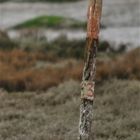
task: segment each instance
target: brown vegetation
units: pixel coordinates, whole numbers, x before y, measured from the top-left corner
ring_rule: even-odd
[[[55,86],[64,81],[70,79],[76,79],[74,80],[80,79],[80,78],[82,74],[81,72],[82,66],[80,62],[76,67],[76,64],[68,61],[68,63],[62,67],[55,68],[54,66],[43,67],[39,68],[37,66],[39,63],[44,62],[44,66],[48,61],[47,55],[46,57],[45,54],[37,52],[27,52],[20,50],[14,50],[12,51],[0,51],[0,87],[1,87],[9,91],[13,91],[34,90],[45,90],[52,86]],[[56,64],[51,64],[54,65]]]
[[[0,87],[5,89],[9,91],[22,91],[27,90],[31,91],[40,90],[45,90],[49,88],[50,87],[55,86],[62,82],[72,79],[80,81],[81,80],[83,64],[81,60],[71,60],[69,59],[65,60],[68,63],[64,63],[64,60],[55,60],[57,58],[50,56],[46,55],[45,53],[33,51],[34,52],[28,52],[21,50],[20,50],[14,49],[16,50],[8,51],[0,51]],[[114,77],[114,78],[125,79],[135,79],[140,80],[140,49],[138,48],[123,55],[109,60],[98,59],[97,64],[97,79],[96,77],[97,82],[108,79]],[[53,62],[49,62],[52,61],[53,59]],[[51,63],[48,65],[46,64]]]
[[[131,51],[121,56],[117,56],[119,57],[112,59],[114,60],[110,60],[103,62],[105,61],[100,61],[98,62],[97,73],[97,80],[99,81],[105,79],[107,79],[113,77],[121,79],[135,79],[140,80],[140,60],[139,62],[140,56],[140,48],[138,48],[136,49]]]

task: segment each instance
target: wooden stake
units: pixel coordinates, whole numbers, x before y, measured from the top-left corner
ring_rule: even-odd
[[[87,35],[87,39],[85,57],[85,66],[84,66],[82,82],[81,87],[81,100],[80,113],[79,132],[79,140],[94,140],[93,136],[91,136],[91,129],[93,117],[93,109],[94,93],[95,83],[96,65],[96,57],[98,42],[98,38],[100,26],[100,22],[102,7],[102,0],[90,0],[89,4],[88,13]]]

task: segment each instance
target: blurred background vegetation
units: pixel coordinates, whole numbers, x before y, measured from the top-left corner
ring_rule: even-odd
[[[86,20],[80,20],[69,15],[64,16],[55,14],[44,14],[44,12],[37,16],[32,16],[25,20],[12,24],[13,19],[11,18],[11,23],[7,22],[6,14],[8,7],[15,18],[19,7],[22,8],[22,3],[15,3],[15,6],[8,3],[0,3],[0,89],[0,140],[19,140],[23,139],[28,140],[55,140],[75,140],[78,133],[78,125],[80,98],[80,84],[82,75],[82,71],[84,63],[84,53],[86,41]],[[140,44],[136,42],[139,37],[139,27],[138,20],[132,20],[128,18],[132,23],[126,26],[126,21],[120,20],[116,26],[111,18],[114,10],[113,6],[120,5],[122,1],[115,2],[110,3],[110,0],[106,0],[105,6],[112,4],[112,10],[104,9],[107,14],[103,15],[103,20],[101,24],[101,34],[98,48],[97,61],[96,88],[96,96],[94,108],[95,112],[94,117],[94,124],[95,138],[102,140],[136,140],[140,139],[140,129],[139,125],[140,121],[140,106],[139,102],[140,98]],[[129,2],[127,0],[123,0],[124,5],[122,13],[117,13],[120,18],[126,13],[128,14],[128,7],[134,6],[138,5],[137,1]],[[51,5],[56,7],[63,6],[63,4],[58,2],[72,2],[72,0],[42,0],[43,5],[35,5],[41,7],[44,5],[48,6],[49,2],[57,2]],[[28,0],[27,7],[29,13],[26,16],[30,13],[28,6],[32,6],[32,2],[36,2],[38,0]],[[82,5],[86,6],[86,2],[79,0],[78,7]],[[110,24],[106,24],[106,20],[104,20],[104,16],[109,19]],[[8,0],[11,2],[24,2],[21,0]],[[70,9],[70,15],[72,6],[69,7],[69,3],[65,3]],[[112,42],[112,38],[115,38],[117,42]],[[132,40],[133,33],[135,33],[134,40]],[[0,2],[6,2],[6,0],[0,0]],[[75,5],[74,0],[73,1],[72,5]],[[22,19],[22,16],[16,20]],[[12,13],[15,9],[17,10],[17,11]],[[137,12],[132,13],[137,15]]]
[[[15,2],[75,2],[80,0],[0,0],[0,2],[8,2],[6,1]]]

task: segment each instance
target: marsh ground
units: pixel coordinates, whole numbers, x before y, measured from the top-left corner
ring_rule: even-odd
[[[80,85],[83,63],[75,58],[76,54],[73,58],[68,58],[54,54],[56,57],[45,55],[41,52],[31,51],[31,52],[13,49],[11,50],[0,50],[0,67],[1,65],[0,74],[0,115],[0,140],[52,140],[76,140],[78,133],[79,111],[80,101]],[[138,57],[140,52],[139,48],[130,52],[122,54],[113,54],[107,55],[103,52],[99,52],[98,60],[97,79],[98,80],[95,91],[96,93],[96,97],[94,103],[94,109],[93,128],[92,132],[94,132],[96,139],[103,140],[139,140],[140,137],[139,133],[140,129],[139,122],[140,124],[140,106],[139,102],[140,98],[140,77],[139,73],[140,69],[139,61]],[[57,52],[55,48],[53,51]]]
[[[87,7],[87,1],[81,1],[73,3],[19,3],[13,2],[0,3],[0,91],[0,140],[76,140],[78,133],[79,112],[80,100],[80,85],[83,66],[85,39],[85,23]],[[140,103],[140,48],[132,49],[139,46],[140,26],[139,13],[139,0],[104,0],[102,23],[103,27],[101,31],[100,41],[98,49],[97,61],[96,88],[96,98],[94,102],[94,114],[92,136],[94,131],[96,140],[140,140]],[[39,27],[44,26],[43,30],[46,37],[38,35],[38,30],[32,28],[32,26]],[[21,37],[17,37],[19,30],[23,33]],[[131,52],[126,52],[126,47],[130,48]],[[13,29],[17,25],[19,29]],[[53,40],[49,41],[48,36]],[[53,39],[54,36],[59,38]],[[114,50],[117,45],[118,49]],[[6,32],[2,32],[3,28]],[[14,35],[16,38],[12,38]]]
[[[79,107],[80,103],[79,96],[80,91],[79,82],[71,80],[70,81],[63,83],[56,87],[50,89],[45,92],[26,92],[22,93],[18,92],[8,93],[4,91],[0,91],[0,140],[22,140],[24,139],[29,140],[55,140],[53,139],[62,140],[75,140],[77,136],[78,132]],[[113,80],[105,81],[101,84],[97,85],[96,90],[96,98],[94,104],[94,119],[93,123],[95,135],[96,139],[101,140],[140,140],[140,133],[139,135],[140,127],[139,125],[140,121],[139,114],[140,116],[140,106],[139,102],[140,98],[140,82],[134,80],[130,81],[126,80],[117,80]]]

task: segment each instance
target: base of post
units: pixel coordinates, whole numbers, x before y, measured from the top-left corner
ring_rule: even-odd
[[[91,138],[91,131],[93,116],[93,101],[88,100],[86,99],[82,99],[82,102],[80,108],[80,115],[79,130],[79,138],[77,139],[82,140],[92,140],[95,138]]]

